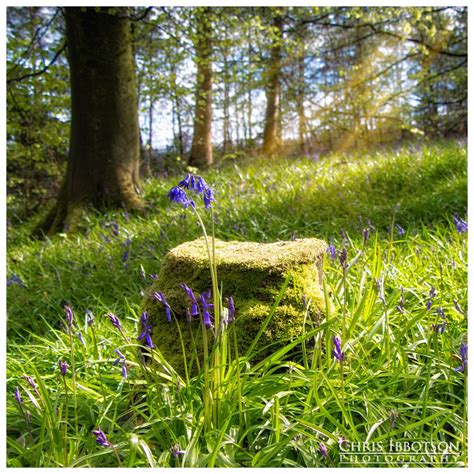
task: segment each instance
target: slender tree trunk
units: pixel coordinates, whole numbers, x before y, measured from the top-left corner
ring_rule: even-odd
[[[228,61],[227,54],[224,50],[223,54],[224,58],[224,94],[223,111],[224,115],[223,120],[223,149],[224,153],[227,153],[231,144],[230,134],[229,99],[229,92],[230,82],[228,70]]]
[[[303,39],[300,39],[301,43],[298,54],[297,63],[297,91],[296,104],[298,120],[298,127],[299,147],[301,152],[305,154],[306,148],[305,144],[306,124],[306,118],[304,109],[305,89],[305,66],[304,62],[305,58],[305,48]]]
[[[248,74],[247,78],[248,98],[248,109],[247,113],[248,117],[249,139],[248,146],[251,147],[252,135],[252,52],[251,33],[251,29],[249,25],[248,42]]]
[[[193,140],[189,162],[190,166],[203,167],[211,166],[213,162],[212,149],[212,134],[211,130],[212,112],[212,82],[213,78],[212,69],[212,27],[210,19],[211,8],[198,9],[199,13],[196,15],[197,25],[197,32],[195,44],[197,66],[196,91],[196,98]]]
[[[124,9],[116,8],[112,15],[105,9],[67,7],[65,13],[71,84],[72,119],[69,156],[66,176],[55,206],[40,227],[41,231],[47,233],[75,229],[79,224],[78,220],[87,205],[100,206],[124,206],[131,210],[141,210],[143,206],[136,192],[139,181],[139,142],[138,113],[133,56],[129,22]]]
[[[263,153],[267,155],[272,155],[279,151],[280,147],[279,138],[279,112],[280,110],[279,103],[281,84],[281,63],[282,35],[283,21],[281,16],[277,15],[273,19],[274,34],[275,36],[271,50],[266,71],[265,70],[266,93],[267,105],[266,103],[265,123],[263,141]]]

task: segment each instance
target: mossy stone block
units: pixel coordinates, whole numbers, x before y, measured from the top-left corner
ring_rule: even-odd
[[[236,312],[234,323],[237,336],[239,354],[243,354],[249,347],[270,311],[286,279],[290,277],[289,284],[269,324],[258,342],[258,348],[262,349],[258,358],[262,358],[302,333],[304,324],[305,309],[302,295],[310,302],[308,315],[313,323],[318,324],[324,311],[324,299],[322,289],[322,259],[328,244],[318,239],[301,239],[271,243],[240,242],[236,241],[225,242],[215,239],[215,257],[217,265],[217,276],[224,300],[231,295],[234,299]],[[169,251],[165,258],[157,279],[146,295],[144,306],[154,327],[153,340],[168,361],[179,373],[183,373],[184,364],[179,332],[181,332],[189,367],[193,351],[202,362],[202,332],[198,317],[186,318],[186,310],[191,304],[180,284],[185,282],[197,295],[211,288],[211,277],[205,239],[201,238],[181,245]],[[175,314],[177,320],[167,324],[164,306],[152,298],[153,291],[161,291]],[[198,362],[194,358],[192,364],[194,373]],[[208,330],[209,339],[212,344],[212,331]],[[272,344],[272,348],[263,349]]]

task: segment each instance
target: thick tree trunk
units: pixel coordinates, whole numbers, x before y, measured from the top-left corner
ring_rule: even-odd
[[[194,131],[191,152],[189,160],[189,165],[202,168],[203,167],[211,166],[213,162],[212,149],[212,134],[211,130],[212,112],[212,81],[213,77],[212,70],[212,25],[209,17],[211,8],[204,8],[196,15],[197,25],[197,32],[195,44],[197,66],[196,91],[196,99],[194,125]]]
[[[281,16],[278,15],[273,18],[274,36],[275,36],[271,50],[270,56],[265,74],[266,90],[266,96],[267,102],[266,106],[265,123],[263,141],[263,153],[267,155],[272,155],[279,151],[280,147],[279,138],[279,110],[280,112],[279,102],[281,83],[281,58],[283,21]]]
[[[78,224],[76,219],[86,205],[101,206],[124,206],[132,210],[142,209],[142,204],[136,192],[139,181],[139,138],[137,102],[133,56],[129,22],[123,9],[117,8],[110,14],[107,9],[82,8],[65,8],[66,30],[71,81],[72,121],[68,164],[66,176],[56,205],[41,227],[42,232],[49,233],[75,228]]]

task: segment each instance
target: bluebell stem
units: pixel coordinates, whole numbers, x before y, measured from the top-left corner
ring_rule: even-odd
[[[111,446],[110,442],[108,441],[106,436],[104,432],[99,428],[96,430],[92,431],[92,433],[96,438],[96,442],[102,446],[104,447],[108,447]]]
[[[468,345],[463,343],[462,343],[460,349],[461,363],[462,364],[453,370],[457,371],[464,371],[467,365]]]
[[[171,322],[171,316],[170,307],[166,301],[166,300],[161,291],[156,293],[156,290],[153,294],[153,297],[165,307],[165,311],[168,323],[169,322]]]
[[[334,336],[333,339],[334,346],[335,346],[332,352],[332,354],[336,359],[338,361],[342,363],[343,362],[345,357],[345,353],[342,350],[341,346],[341,342],[338,336]]]
[[[109,312],[107,315],[112,325],[117,329],[121,331],[122,330],[122,326],[117,316],[116,317],[113,313]]]
[[[67,370],[69,366],[66,361],[59,361],[58,365],[62,376],[64,377],[66,375],[67,371]]]

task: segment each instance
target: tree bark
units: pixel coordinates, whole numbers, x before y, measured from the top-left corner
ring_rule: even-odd
[[[266,96],[267,102],[266,106],[265,123],[263,141],[263,153],[267,155],[272,155],[278,152],[280,148],[279,137],[279,101],[281,85],[281,61],[282,39],[283,20],[281,16],[275,15],[273,19],[274,38],[267,67],[265,74],[266,90]]]
[[[197,24],[197,28],[195,44],[197,68],[196,89],[196,97],[194,127],[192,146],[189,161],[189,165],[201,168],[211,166],[213,162],[212,147],[212,133],[211,129],[212,113],[212,83],[213,79],[212,66],[212,27],[210,17],[211,8],[198,9],[196,16]]]
[[[72,118],[69,155],[66,176],[55,206],[39,228],[44,233],[72,230],[78,226],[77,220],[86,206],[103,207],[124,206],[130,210],[141,210],[143,206],[136,192],[139,181],[139,141],[138,114],[134,66],[129,22],[123,9],[117,8],[112,13],[105,9],[67,7],[65,13],[71,86]]]

